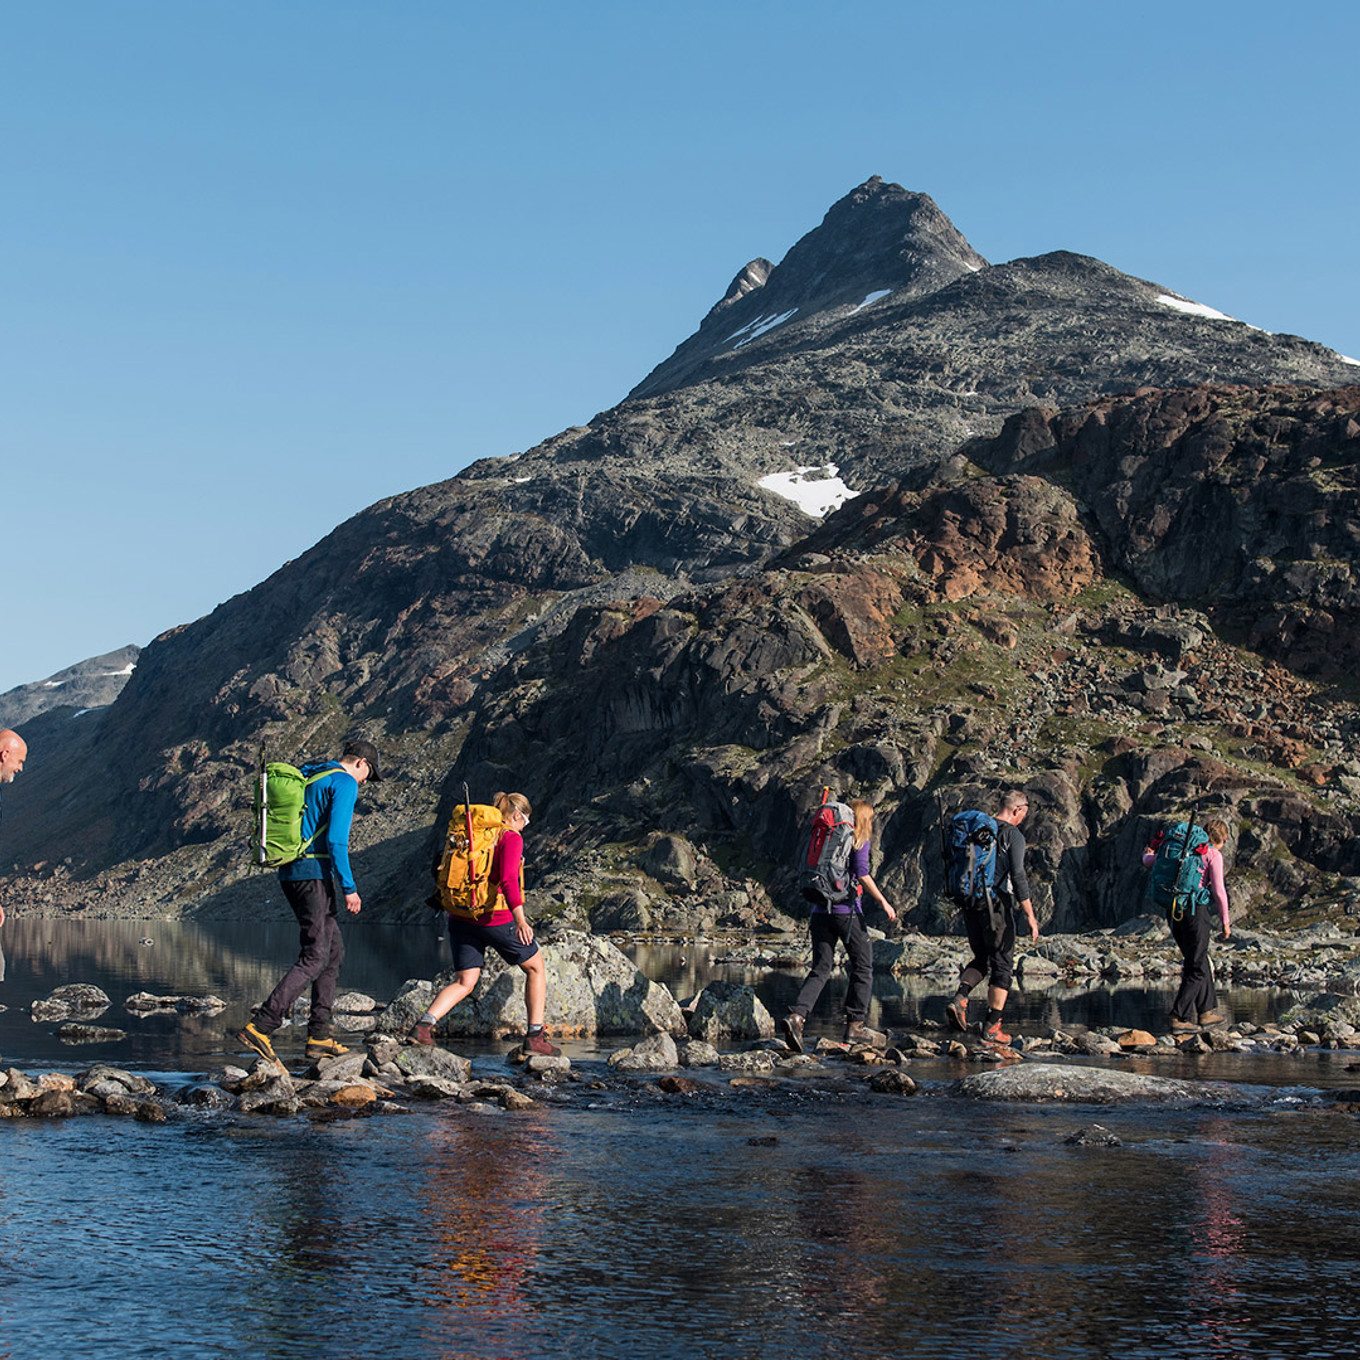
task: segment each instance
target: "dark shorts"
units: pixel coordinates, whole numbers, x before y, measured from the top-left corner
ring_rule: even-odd
[[[520,943],[513,922],[490,926],[483,926],[449,916],[449,934],[455,971],[463,971],[483,968],[486,950],[492,947],[507,963],[520,965],[540,951],[536,940],[527,945]]]

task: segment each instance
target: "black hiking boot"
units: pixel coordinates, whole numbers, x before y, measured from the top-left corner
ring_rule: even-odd
[[[805,1017],[795,1012],[789,1012],[781,1022],[781,1027],[791,1050],[802,1055],[805,1051],[803,1040],[803,1033],[805,1025]]]

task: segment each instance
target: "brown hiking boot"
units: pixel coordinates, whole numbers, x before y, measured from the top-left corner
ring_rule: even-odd
[[[278,1058],[273,1048],[269,1033],[261,1030],[252,1021],[237,1035],[239,1041],[247,1048],[270,1061],[277,1062]]]
[[[415,1045],[428,1046],[435,1046],[435,1041],[432,1024],[427,1023],[416,1023],[407,1036],[409,1042]]]
[[[526,1035],[521,1047],[523,1053],[527,1055],[537,1055],[553,1057],[560,1055],[561,1050],[549,1041],[545,1032],[540,1031],[530,1035]]]
[[[966,1032],[968,1027],[967,1013],[968,1007],[968,998],[958,994],[946,1007],[946,1018],[950,1027],[961,1032]]]
[[[1226,1023],[1227,1018],[1220,1010],[1214,1009],[1199,1013],[1198,1022],[1201,1027],[1209,1027]]]
[[[781,1027],[791,1050],[796,1053],[801,1054],[805,1052],[803,1041],[803,1033],[805,1025],[805,1017],[795,1012],[789,1012],[781,1022]]]
[[[844,1034],[844,1042],[848,1044],[863,1044],[878,1048],[886,1048],[887,1042],[887,1035],[869,1028],[863,1021],[847,1021]]]
[[[1173,1016],[1170,1020],[1170,1028],[1173,1033],[1185,1033],[1195,1031],[1199,1028],[1197,1021],[1178,1018]]]

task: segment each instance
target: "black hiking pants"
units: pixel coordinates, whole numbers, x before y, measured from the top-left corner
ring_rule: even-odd
[[[867,1017],[872,990],[873,970],[872,944],[860,913],[815,912],[810,919],[810,932],[813,950],[813,966],[790,1009],[805,1018],[810,1014],[834,968],[836,945],[844,944],[848,958],[850,977],[845,1006],[846,1021],[864,1021]]]
[[[310,985],[311,991],[311,1008],[307,1034],[312,1038],[331,1037],[332,1010],[344,948],[337,917],[336,892],[333,877],[322,879],[283,881],[280,886],[298,921],[300,933],[300,951],[298,959],[278,984],[257,1014],[256,1025],[267,1033],[279,1027],[294,1003]]]
[[[1169,919],[1171,933],[1183,956],[1181,981],[1171,1012],[1171,1017],[1196,1023],[1199,1014],[1214,1010],[1217,1005],[1216,990],[1208,954],[1212,929],[1211,906],[1197,903],[1193,915],[1187,911],[1179,920]]]
[[[997,905],[1004,923],[999,932],[990,912],[986,908],[976,909],[970,906],[963,910],[964,923],[973,957],[964,969],[963,976],[975,975],[980,979],[985,978],[989,986],[1009,991],[1013,980],[1016,931],[1013,904],[1008,893],[997,893]],[[965,990],[961,980],[960,991]]]

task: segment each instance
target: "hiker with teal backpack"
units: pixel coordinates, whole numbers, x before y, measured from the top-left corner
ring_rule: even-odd
[[[986,1016],[982,1025],[983,1042],[1005,1048],[1012,1040],[1001,1028],[1002,1015],[1013,979],[1014,957],[1017,936],[1014,909],[1017,904],[1024,914],[1031,939],[1038,940],[1039,930],[1024,866],[1027,842],[1018,828],[1028,813],[1028,799],[1023,790],[1008,790],[995,817],[979,811],[960,811],[943,823],[941,829],[948,895],[962,910],[964,925],[973,954],[961,973],[955,996],[946,1008],[946,1019],[951,1028],[967,1031],[969,994],[985,978],[988,983]]]
[[[1231,938],[1230,911],[1226,888],[1222,848],[1229,838],[1226,823],[1214,818],[1198,826],[1193,816],[1155,835],[1144,851],[1141,862],[1152,870],[1146,895],[1147,905],[1165,912],[1174,939],[1183,957],[1180,985],[1171,1010],[1170,1025],[1174,1033],[1225,1023],[1226,1017],[1219,1009],[1212,970],[1208,956],[1213,913],[1219,918],[1222,942]]]
[[[279,1028],[296,1000],[310,985],[311,1005],[305,1054],[311,1061],[349,1051],[333,1038],[332,1009],[344,948],[338,922],[337,879],[349,912],[356,915],[363,905],[349,862],[349,838],[359,785],[381,779],[378,752],[371,742],[359,739],[346,744],[340,760],[311,763],[300,767],[262,763],[257,797],[256,848],[259,863],[278,867],[283,893],[299,924],[300,955],[238,1037],[247,1048],[268,1059],[277,1061],[270,1036]]]

